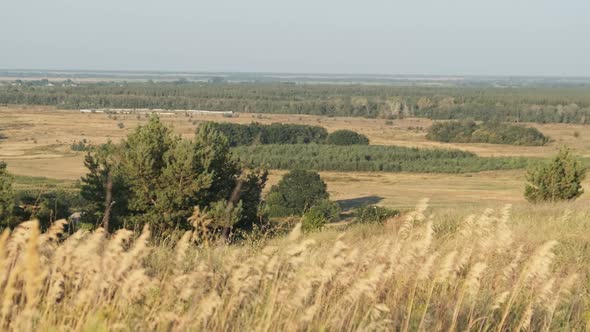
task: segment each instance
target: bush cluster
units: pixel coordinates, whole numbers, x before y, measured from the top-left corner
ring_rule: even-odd
[[[321,230],[327,223],[334,222],[339,220],[340,212],[340,206],[335,202],[330,201],[326,199],[318,202],[307,211],[305,213],[302,218],[302,230],[305,232],[312,232]]]
[[[515,145],[538,146],[542,146],[549,142],[549,138],[543,135],[538,129],[517,125],[513,125],[494,122],[487,122],[479,124],[473,121],[451,121],[449,122],[438,122],[433,124],[429,129],[426,138],[430,140],[444,142],[469,143],[480,143],[503,144]]]
[[[223,134],[228,138],[229,145],[233,147],[237,146],[257,144],[296,144],[323,143],[329,135],[324,127],[304,125],[275,123],[267,125],[257,123],[245,124],[229,123],[211,122],[209,125]]]
[[[375,145],[361,146],[357,145],[347,146],[335,146],[309,144],[305,145],[267,145],[234,147],[233,151],[246,166],[255,167],[263,165],[273,169],[311,169],[319,171],[367,171],[433,173],[464,173],[494,170],[519,169],[527,166],[530,159],[518,157],[479,157],[472,153],[459,150],[443,149],[425,149]]]
[[[92,147],[92,145],[85,139],[81,139],[83,140],[73,142],[70,146],[70,149],[73,151],[90,151]]]
[[[400,214],[399,210],[392,209],[380,206],[374,205],[368,205],[370,206],[359,207],[355,212],[356,222],[361,223],[382,223],[388,219],[396,216]]]
[[[329,134],[326,140],[326,143],[332,145],[369,145],[369,140],[366,136],[350,130],[338,130]]]

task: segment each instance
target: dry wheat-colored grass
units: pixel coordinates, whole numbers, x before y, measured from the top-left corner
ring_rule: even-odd
[[[514,232],[520,222],[512,217],[510,205],[496,211],[489,209],[478,215],[471,215],[460,221],[442,220],[428,212],[428,201],[424,200],[401,220],[391,220],[383,225],[358,225],[345,230],[304,235],[297,226],[287,238],[269,240],[263,248],[220,245],[202,249],[191,244],[192,232],[185,232],[174,246],[167,244],[152,245],[147,227],[137,238],[130,231],[122,230],[108,237],[101,229],[94,232],[78,232],[62,239],[63,222],[57,222],[46,234],[40,234],[36,221],[25,222],[11,232],[5,231],[0,238],[0,324],[2,330],[138,330],[272,331],[353,331],[503,331],[526,330],[537,331],[585,329],[585,265],[556,267],[559,242],[550,240],[527,242],[523,234]]]

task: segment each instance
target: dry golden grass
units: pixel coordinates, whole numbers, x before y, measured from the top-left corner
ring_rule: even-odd
[[[131,330],[292,331],[315,330],[444,331],[585,330],[590,316],[585,303],[588,299],[589,245],[590,210],[586,204],[567,204],[546,206],[488,209],[477,215],[428,209],[427,200],[422,202],[402,219],[391,220],[382,225],[358,225],[343,231],[332,230],[305,236],[297,228],[287,237],[268,241],[262,248],[220,245],[199,249],[191,244],[191,232],[185,233],[175,245],[150,243],[148,228],[136,240],[128,230],[107,237],[101,229],[91,233],[76,233],[57,243],[63,224],[56,224],[47,234],[39,234],[36,222],[28,222],[0,238],[0,322],[2,330]]]

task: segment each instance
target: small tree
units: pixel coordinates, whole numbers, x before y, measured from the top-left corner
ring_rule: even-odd
[[[278,217],[292,215],[300,215],[320,201],[329,198],[326,185],[317,172],[304,170],[293,170],[288,173],[280,180],[278,184],[272,187],[266,200],[269,216],[274,217]]]
[[[531,202],[570,200],[575,199],[584,193],[581,183],[585,176],[586,171],[579,160],[573,156],[570,149],[563,147],[551,163],[535,168],[529,170],[526,175],[527,183],[525,189],[525,197]]]

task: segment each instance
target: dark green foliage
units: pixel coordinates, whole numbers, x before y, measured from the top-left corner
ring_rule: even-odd
[[[306,211],[302,218],[302,230],[305,232],[309,232],[318,231],[322,229],[326,223],[337,221],[339,218],[340,212],[340,208],[337,203],[325,199],[318,202],[316,204]]]
[[[74,142],[70,145],[70,149],[74,151],[89,151],[92,147],[86,139],[85,139],[78,141]]]
[[[525,189],[525,197],[531,202],[537,202],[548,201],[553,202],[563,200],[573,200],[582,195],[584,191],[581,183],[585,176],[586,170],[578,159],[572,155],[571,151],[567,148],[562,148],[556,157],[549,163],[535,168],[529,169],[526,176],[527,182]]]
[[[156,233],[164,233],[178,228],[183,229],[189,227],[188,218],[192,215],[194,207],[199,207],[208,214],[224,219],[215,221],[224,227],[234,227],[233,223],[246,227],[256,221],[260,194],[266,180],[266,173],[258,170],[244,175],[240,166],[231,156],[227,139],[210,124],[206,124],[198,128],[193,140],[182,139],[177,136],[156,117],[152,117],[145,126],[140,126],[119,145],[106,144],[87,156],[85,163],[90,172],[82,180],[81,194],[88,202],[88,216],[92,217],[95,223],[100,223],[107,208],[107,183],[112,182],[112,201],[110,215],[109,229],[116,229],[121,227],[139,228],[148,221]],[[243,208],[245,202],[249,203],[247,207]],[[226,211],[222,217],[220,210]]]
[[[261,224],[264,222],[264,217],[260,210],[260,203],[263,189],[268,178],[268,173],[266,170],[256,169],[246,174],[246,176],[240,179],[239,192],[239,197],[242,203],[242,212],[240,220],[236,223],[235,227],[242,230],[251,230],[254,225]]]
[[[12,217],[13,211],[15,204],[14,192],[12,188],[12,184],[13,180],[6,170],[7,166],[5,162],[0,161],[0,226],[9,226],[6,222]]]
[[[374,145],[364,146],[337,146],[308,144],[309,145],[277,145],[245,146],[232,149],[246,165],[253,167],[262,165],[272,169],[311,169],[319,171],[373,171],[396,172],[433,173],[462,173],[525,168],[528,164],[529,159],[517,157],[507,157],[497,158],[479,157],[472,153],[458,150],[442,149],[424,149],[389,146],[378,146]]]
[[[174,82],[88,83],[72,86],[57,84],[53,87],[31,82],[20,82],[23,84],[0,86],[0,104],[54,105],[58,107],[74,109],[87,108],[143,108],[223,110],[237,112],[307,114],[333,116],[355,116],[390,119],[415,116],[436,119],[454,120],[470,118],[479,121],[558,123],[590,123],[590,95],[588,87],[536,87],[496,88],[488,86],[425,87],[419,86],[304,84],[300,85],[273,83],[231,83],[207,84],[184,82],[180,84]],[[400,106],[393,109],[392,101]]]
[[[373,205],[358,208],[355,212],[356,218],[356,222],[361,223],[382,223],[388,219],[396,216],[400,214],[400,210],[391,209],[384,207]]]
[[[303,232],[308,233],[318,231],[320,231],[328,222],[319,210],[312,209],[305,214],[302,218],[301,224],[302,222],[301,228]]]
[[[246,124],[226,123],[211,123],[210,125],[225,135],[232,147],[244,145],[261,144],[296,144],[323,143],[328,135],[325,128],[316,126],[274,123],[269,125],[265,125],[257,123]]]
[[[333,145],[369,145],[369,139],[365,135],[359,134],[353,131],[349,130],[337,130],[337,131],[330,133],[327,138],[326,143]]]
[[[324,199],[319,201],[308,210],[308,212],[312,211],[316,211],[320,214],[329,222],[337,222],[340,218],[341,209],[338,203],[331,201],[327,199]]]
[[[538,129],[528,127],[492,122],[477,124],[473,121],[451,121],[449,122],[438,122],[433,124],[430,128],[426,137],[427,139],[442,142],[475,143],[507,144],[514,145],[539,146],[545,145],[550,140],[542,134]]]
[[[20,204],[19,219],[23,220],[38,219],[42,230],[46,230],[52,222],[61,219],[66,219],[76,210],[81,208],[83,204],[82,200],[77,192],[58,190],[47,192],[40,192],[36,190],[19,191],[17,199]]]
[[[270,217],[281,217],[293,215],[302,215],[305,211],[318,203],[318,202],[329,198],[326,185],[317,172],[297,169],[289,172],[280,180],[278,184],[272,187],[267,197],[266,202],[267,211]]]
[[[128,213],[128,198],[131,193],[122,165],[118,158],[120,154],[120,146],[109,143],[98,146],[93,151],[93,153],[88,153],[85,158],[84,164],[89,171],[81,180],[80,196],[84,199],[86,203],[84,209],[87,213],[83,217],[83,221],[94,225],[98,225],[102,222],[106,208],[106,202],[107,182],[111,181],[111,190],[112,198],[111,211],[109,221],[109,230],[112,231],[124,227],[124,218]]]

